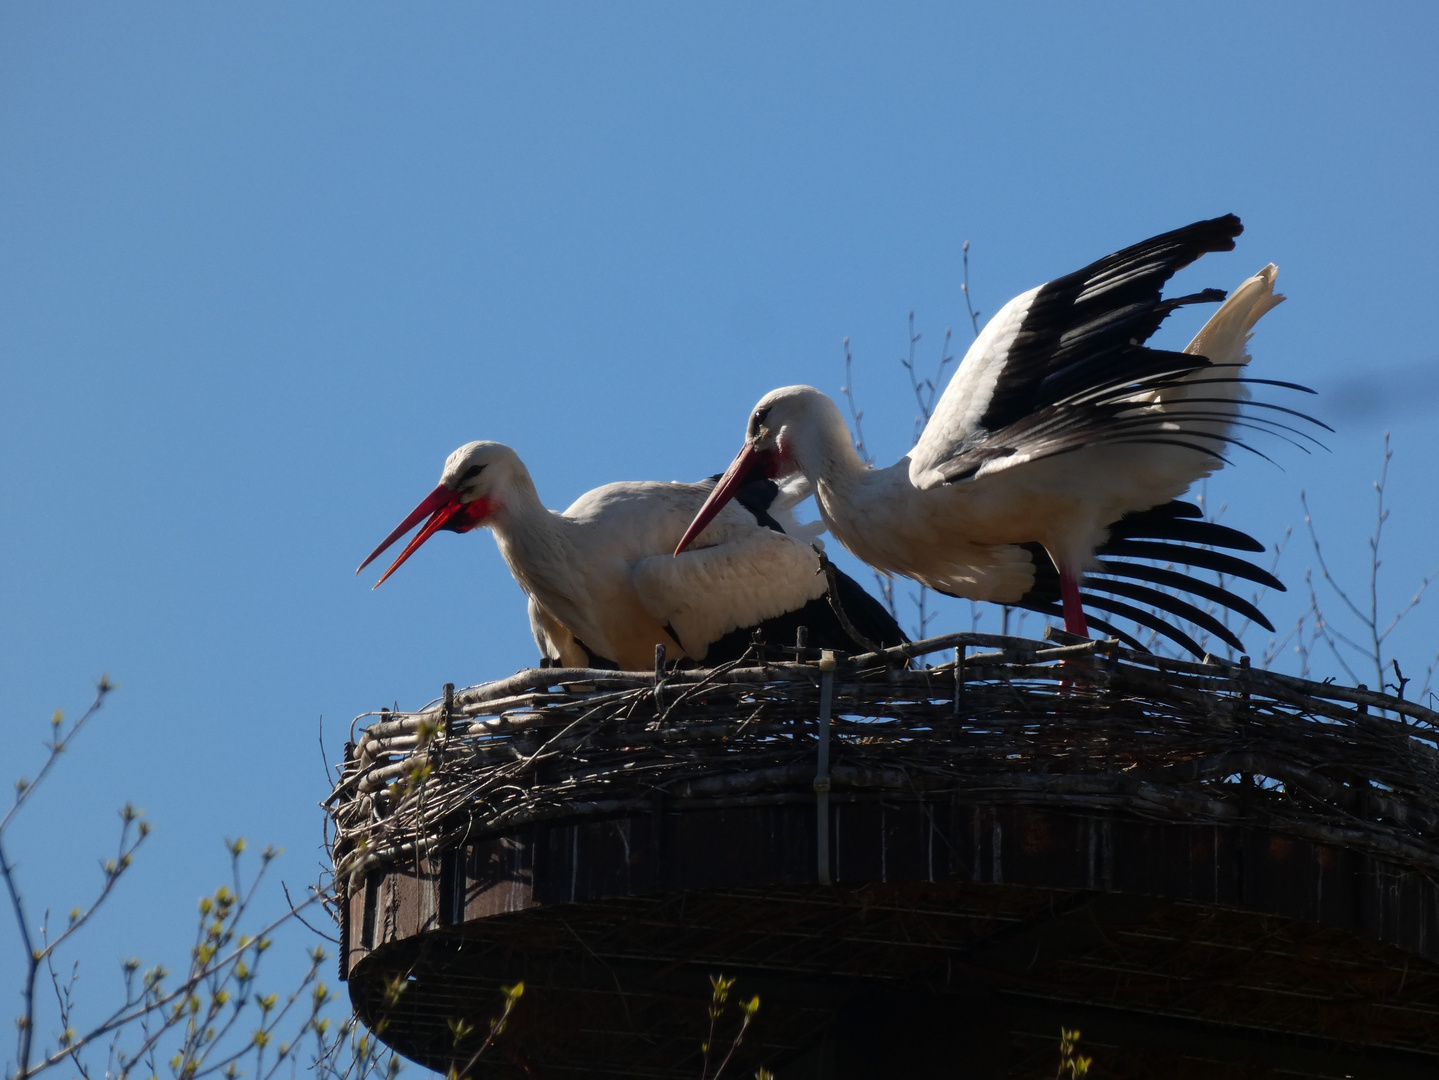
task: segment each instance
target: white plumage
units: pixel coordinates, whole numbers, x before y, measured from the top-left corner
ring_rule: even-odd
[[[1015,439],[1012,453],[986,458],[971,475],[950,482],[945,477],[985,433],[977,421],[1002,360],[983,352],[974,368],[985,374],[978,380],[967,376],[971,350],[946,389],[902,472],[913,489],[944,491],[950,515],[965,520],[979,537],[1022,536],[1041,542],[1061,568],[1078,573],[1088,569],[1092,551],[1104,541],[1108,526],[1126,513],[1162,504],[1179,496],[1224,463],[1223,454],[1242,400],[1249,395],[1238,373],[1251,359],[1246,347],[1259,318],[1285,299],[1273,290],[1278,268],[1271,263],[1237,287],[1184,350],[1188,356],[1206,358],[1208,365],[1165,379],[1163,388],[1122,393],[1130,407],[1113,413],[1114,437],[1104,430],[1083,431],[1084,444],[1045,446],[1041,436]]]
[[[761,524],[754,512],[737,504],[726,507],[698,537],[693,549],[679,560],[669,554],[714,487],[712,483],[625,482],[608,484],[586,493],[561,514],[544,508],[527,469],[512,448],[495,442],[473,442],[449,455],[438,487],[366,560],[361,569],[421,520],[429,520],[384,575],[382,582],[438,529],[464,532],[480,526],[491,528],[505,562],[528,597],[531,629],[544,658],[567,666],[616,665],[624,669],[645,669],[653,665],[656,645],[665,645],[669,659],[705,660],[711,646],[726,635],[796,611],[827,594],[814,539],[822,525],[798,526],[789,511],[806,493],[802,481],[778,492],[764,508],[775,528]]]
[[[1085,632],[1077,582],[1122,516],[1166,504],[1222,464],[1238,423],[1284,428],[1263,416],[1240,419],[1248,341],[1259,318],[1284,298],[1273,290],[1277,269],[1271,264],[1236,288],[1182,354],[1143,345],[1166,315],[1179,305],[1223,298],[1215,291],[1164,301],[1159,293],[1167,278],[1206,251],[1230,249],[1242,226],[1233,216],[1202,222],[1144,242],[1013,299],[992,318],[961,362],[912,452],[889,468],[869,468],[858,456],[837,405],[812,386],[787,386],[764,396],[751,414],[744,448],[691,528],[703,527],[728,494],[731,479],[765,464],[771,475],[801,474],[812,484],[820,512],[833,535],[859,558],[883,571],[905,575],[944,592],[976,600],[1015,603],[1036,580],[1033,553],[1021,545],[1040,543],[1059,569],[1067,626]]]

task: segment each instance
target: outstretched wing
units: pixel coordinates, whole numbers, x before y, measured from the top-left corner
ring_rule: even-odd
[[[1210,364],[1204,356],[1148,348],[1145,343],[1171,311],[1188,304],[1223,300],[1218,289],[1166,300],[1160,291],[1172,275],[1209,251],[1232,250],[1243,227],[1237,217],[1228,214],[1151,238],[1014,298],[991,320],[958,367],[910,458],[910,481],[922,488],[961,481],[1011,465],[1113,439],[1112,421],[1117,412],[1134,408],[1135,395],[1156,391]]]

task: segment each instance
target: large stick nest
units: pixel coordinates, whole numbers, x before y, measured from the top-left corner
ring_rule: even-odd
[[[1193,663],[1130,651],[1108,641],[1066,646],[984,634],[957,634],[839,661],[834,676],[830,774],[833,800],[950,795],[978,803],[1063,807],[1185,823],[1254,824],[1345,847],[1429,873],[1439,872],[1439,714],[1415,703],[1367,690],[1309,681],[1219,661]],[[821,673],[817,653],[772,652],[721,668],[645,673],[540,668],[450,694],[418,711],[369,714],[329,803],[336,827],[333,853],[337,868],[355,874],[538,820],[674,809],[814,801]],[[904,667],[910,656],[954,657],[934,667]]]

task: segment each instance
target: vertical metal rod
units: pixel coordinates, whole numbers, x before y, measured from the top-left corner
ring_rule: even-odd
[[[447,683],[443,685],[442,728],[444,736],[448,739],[453,733],[453,715],[455,687],[453,683]]]
[[[819,720],[817,738],[817,771],[813,786],[816,793],[817,825],[817,871],[819,883],[831,884],[829,840],[829,794],[831,785],[829,751],[835,658],[834,650],[823,650],[819,664],[820,681]]]
[[[1241,655],[1239,662],[1240,674],[1236,680],[1242,688],[1238,725],[1240,737],[1245,740],[1244,750],[1248,750],[1249,722],[1249,688],[1248,673],[1252,664],[1249,655]],[[1254,776],[1252,772],[1240,772],[1240,801],[1241,813],[1247,816],[1251,809],[1254,786]],[[1361,683],[1359,689],[1365,689]]]
[[[955,648],[954,675],[954,698],[953,709],[955,717],[959,717],[961,713],[961,703],[963,691],[964,677],[965,646],[960,645]]]
[[[336,874],[334,880],[340,900],[340,946],[338,951],[340,981],[347,981],[353,951],[358,951],[357,943],[353,939],[354,929],[352,925],[351,908],[352,874]],[[344,744],[341,782],[346,779],[356,770],[355,755],[356,747],[354,742],[347,740]],[[348,801],[349,796],[345,796],[343,801]]]

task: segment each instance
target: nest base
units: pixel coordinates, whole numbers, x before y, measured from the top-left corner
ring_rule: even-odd
[[[730,1068],[743,1077],[763,1062],[785,1080],[888,1076],[1033,1077],[1054,1067],[1060,1025],[1084,1031],[1082,1048],[1114,1076],[1432,1077],[1439,1062],[1439,891],[1426,876],[1355,852],[1254,827],[1179,824],[1032,807],[976,804],[958,792],[944,798],[840,798],[830,807],[832,884],[818,884],[813,802],[679,811],[658,803],[651,814],[545,821],[372,874],[348,899],[345,961],[356,1011],[404,1054],[441,1071],[469,1056],[450,1024],[463,1019],[483,1033],[498,1009],[500,986],[523,978],[528,988],[506,1034],[473,1072],[484,1077],[696,1077],[712,973],[736,977],[735,998],[759,994],[763,1006]]]

